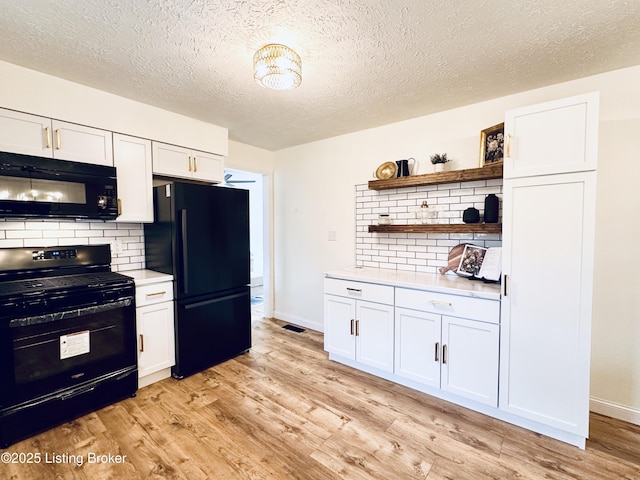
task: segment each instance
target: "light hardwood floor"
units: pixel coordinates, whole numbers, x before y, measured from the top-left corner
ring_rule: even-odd
[[[262,319],[254,324],[252,351],[182,381],[168,379],[140,390],[136,396],[14,445],[4,452],[50,455],[73,455],[83,460],[81,467],[74,463],[0,464],[0,479],[141,479],[152,478],[189,479],[427,479],[431,480],[538,479],[640,480],[640,427],[593,414],[591,418],[591,436],[584,451],[329,361],[323,349],[322,335],[312,331],[297,333],[282,329],[283,322]],[[89,454],[126,455],[123,463],[88,464]]]

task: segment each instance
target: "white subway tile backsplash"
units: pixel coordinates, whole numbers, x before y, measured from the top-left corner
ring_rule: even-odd
[[[461,243],[472,243],[476,245],[488,247],[501,246],[501,234],[428,233],[368,233],[368,225],[377,224],[379,214],[390,214],[393,224],[418,224],[417,215],[424,200],[428,202],[430,209],[437,212],[438,223],[462,223],[462,213],[466,208],[475,207],[483,213],[485,196],[490,193],[494,193],[501,197],[502,189],[502,179],[462,182],[378,191],[368,189],[366,184],[356,186],[356,265],[369,267],[433,273],[438,273],[438,269],[447,264],[448,254],[451,248]]]
[[[145,268],[144,245],[144,229],[142,224],[134,223],[121,223],[84,220],[70,221],[29,220],[21,221],[0,221],[0,248],[27,247],[38,247],[109,244],[117,240],[122,244],[122,252],[118,254],[112,254],[112,270],[121,271]],[[363,233],[367,230],[366,225],[372,223],[368,220],[364,222]]]

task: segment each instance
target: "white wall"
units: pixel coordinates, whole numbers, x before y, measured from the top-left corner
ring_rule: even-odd
[[[228,154],[228,129],[134,101],[59,78],[0,61],[0,77],[2,81],[0,92],[0,107],[104,129],[139,137],[224,155]]]
[[[324,271],[354,264],[355,242],[354,185],[368,181],[376,167],[383,162],[414,156],[420,163],[419,173],[427,173],[429,155],[446,151],[457,169],[478,166],[480,130],[503,121],[505,110],[596,90],[601,92],[600,150],[598,184],[592,368],[592,407],[640,423],[640,309],[636,275],[640,268],[640,257],[631,254],[640,230],[637,220],[637,211],[640,206],[640,190],[637,186],[640,170],[640,67],[634,67],[505,97],[444,112],[278,151],[275,155],[275,265],[276,317],[322,331],[323,313],[322,291]],[[541,232],[539,241],[563,241],[553,237],[553,232]],[[337,242],[328,242],[328,230],[337,231]]]

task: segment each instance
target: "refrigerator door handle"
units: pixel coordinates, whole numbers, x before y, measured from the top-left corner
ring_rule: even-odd
[[[182,279],[183,293],[188,293],[188,262],[187,239],[187,209],[182,209],[178,212],[180,212],[180,232],[179,232],[182,243],[181,247],[182,247],[181,257],[182,263]]]
[[[238,293],[210,299],[193,303],[188,304],[184,306],[184,309],[187,310],[204,306],[219,302],[228,301],[233,299],[242,297],[247,296],[247,292],[241,292],[243,293]]]

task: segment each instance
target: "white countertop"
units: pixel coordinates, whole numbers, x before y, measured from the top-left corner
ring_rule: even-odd
[[[128,276],[134,279],[137,286],[152,284],[170,281],[173,281],[173,276],[171,275],[146,269],[142,269],[140,270],[133,270],[118,272],[124,275]]]
[[[472,280],[455,275],[445,275],[403,271],[390,269],[379,269],[367,267],[353,267],[344,269],[325,272],[325,277],[389,285],[397,287],[401,287],[433,291],[493,300],[500,300],[501,289],[499,284],[490,284],[477,280]]]

